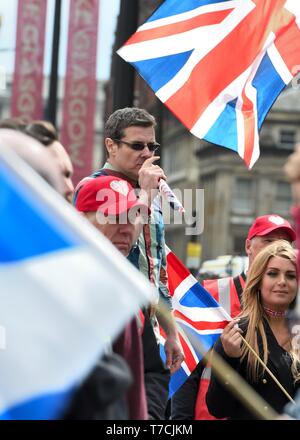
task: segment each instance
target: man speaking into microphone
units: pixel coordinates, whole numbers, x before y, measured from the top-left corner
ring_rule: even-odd
[[[172,373],[178,370],[184,358],[174,320],[171,313],[171,299],[167,285],[165,237],[160,195],[157,191],[160,179],[166,179],[163,169],[154,163],[160,158],[154,154],[160,145],[156,142],[155,131],[156,122],[154,117],[145,110],[137,108],[124,108],[116,111],[108,118],[105,127],[105,145],[107,153],[107,161],[102,168],[89,177],[94,178],[101,175],[113,175],[125,179],[135,188],[140,189],[143,202],[147,204],[151,211],[148,223],[142,225],[137,232],[137,241],[128,258],[149,280],[157,289],[158,294],[157,301],[161,301],[168,305],[169,311],[167,317],[155,309],[155,304],[151,308],[152,322],[156,331],[156,316],[166,335],[165,351],[166,357],[166,366]],[[75,191],[75,201],[81,186],[80,182]]]

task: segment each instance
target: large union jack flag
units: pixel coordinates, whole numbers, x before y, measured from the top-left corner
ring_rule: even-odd
[[[133,65],[155,92],[158,97],[181,121],[195,136],[236,151],[244,160],[247,166],[251,168],[259,157],[259,131],[267,113],[280,92],[298,72],[300,61],[300,0],[166,0],[147,21],[137,31],[118,52],[120,56]]]
[[[199,283],[191,274],[176,256],[167,248],[167,269],[170,295],[172,295],[172,302],[180,340],[184,352],[185,358],[179,371],[171,376],[170,387],[170,396],[172,396],[176,391],[185,381],[205,354],[219,337],[223,329],[231,319],[229,315]],[[163,347],[165,341],[163,333],[161,330],[161,356],[165,358]]]

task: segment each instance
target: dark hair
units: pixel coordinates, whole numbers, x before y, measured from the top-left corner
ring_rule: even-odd
[[[0,128],[4,128],[16,130],[20,131],[24,131],[25,128],[27,124],[27,121],[20,117],[16,117],[14,118],[7,118],[1,121],[0,122]]]
[[[0,128],[5,128],[20,131],[28,135],[37,140],[44,145],[47,146],[51,145],[53,142],[58,140],[58,135],[56,130],[52,123],[43,120],[39,120],[33,121],[29,123],[24,119],[20,117],[14,118],[8,118],[0,121]]]
[[[56,130],[52,123],[45,121],[41,120],[37,120],[32,122],[25,127],[24,132],[25,133],[34,138],[44,145],[47,146],[51,145],[54,142],[58,140],[58,135]]]
[[[154,117],[145,110],[143,109],[133,107],[131,108],[127,107],[125,108],[119,109],[112,113],[108,119],[105,125],[105,137],[113,139],[121,139],[124,135],[124,130],[129,127],[133,126],[152,127],[156,127],[156,121]]]

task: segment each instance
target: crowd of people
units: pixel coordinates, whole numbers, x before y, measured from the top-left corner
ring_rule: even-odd
[[[278,414],[287,413],[290,417],[299,418],[300,404],[294,401],[300,382],[300,353],[288,325],[289,314],[297,302],[299,256],[292,244],[300,240],[300,149],[296,150],[286,165],[286,172],[291,181],[296,205],[294,209],[295,228],[285,219],[273,213],[256,218],[249,230],[245,243],[245,251],[249,259],[248,271],[234,278],[204,280],[203,285],[233,319],[225,328],[220,338],[206,358],[198,364],[195,370],[177,392],[169,399],[169,377],[180,369],[184,356],[172,310],[172,302],[168,288],[165,235],[161,196],[158,190],[160,179],[167,179],[163,169],[155,162],[160,158],[155,154],[160,145],[156,142],[155,118],[144,109],[124,108],[116,111],[108,118],[105,127],[106,164],[78,183],[74,190],[72,179],[73,168],[69,155],[59,140],[55,128],[48,121],[33,121],[29,123],[17,118],[0,121],[0,144],[13,150],[37,172],[89,222],[115,246],[154,286],[157,292],[157,300],[132,317],[116,340],[109,342],[106,350],[83,383],[79,385],[69,407],[61,417],[67,420],[83,419],[98,420],[162,420],[169,418],[176,420],[223,419],[251,419],[255,416],[243,405],[214,371],[214,355],[219,354]],[[164,347],[166,362],[162,361],[159,349],[159,326],[163,328],[166,338]]]

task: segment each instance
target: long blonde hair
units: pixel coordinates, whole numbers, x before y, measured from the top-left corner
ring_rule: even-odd
[[[259,355],[257,335],[259,332],[262,342],[263,360],[266,365],[268,358],[268,346],[267,339],[263,323],[264,319],[268,319],[262,305],[260,291],[262,280],[267,268],[269,261],[272,257],[281,257],[290,260],[296,268],[296,254],[290,243],[284,240],[279,240],[274,242],[259,252],[252,264],[247,275],[247,280],[242,297],[242,312],[240,316],[246,318],[248,325],[246,333],[244,337],[246,340]],[[259,381],[260,372],[258,360],[255,357],[247,348],[245,344],[242,347],[242,355],[241,360],[247,359],[249,377],[255,382]],[[292,348],[290,352],[292,360],[292,373],[295,381],[300,380],[300,359],[298,351]]]

